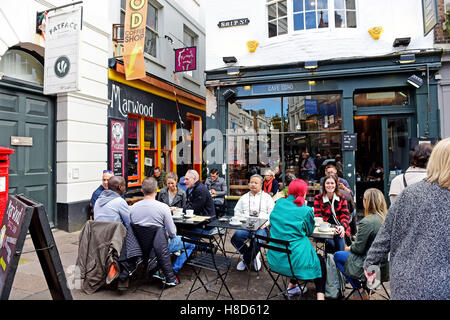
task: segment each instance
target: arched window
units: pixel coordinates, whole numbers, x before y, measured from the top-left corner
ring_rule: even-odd
[[[0,61],[0,73],[2,73],[6,76],[38,84],[42,86],[43,82],[44,69],[42,64],[35,58],[32,55],[20,50],[14,49],[9,49],[5,54]]]

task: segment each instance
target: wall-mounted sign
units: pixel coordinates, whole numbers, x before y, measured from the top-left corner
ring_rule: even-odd
[[[315,99],[305,99],[305,113],[308,114],[317,114],[318,112],[318,101]]]
[[[239,19],[236,19],[224,21],[221,21],[218,23],[218,27],[221,28],[232,27],[237,26],[248,25],[250,21],[248,18],[243,18]]]
[[[114,173],[114,175],[125,176],[124,168],[125,154],[125,122],[111,119],[110,124],[110,132],[111,154],[111,167]]]
[[[185,48],[175,49],[175,72],[180,72],[194,70],[196,69],[196,48],[194,45],[193,47],[189,47]]]
[[[54,94],[79,90],[79,67],[80,33],[82,26],[82,7],[73,10],[60,12],[50,12],[47,16],[47,22],[45,30],[45,52],[44,75],[44,94]]]
[[[438,22],[438,13],[436,4],[436,0],[422,0],[423,17],[424,35],[425,36],[433,29]]]
[[[266,94],[275,93],[290,92],[295,90],[295,88],[294,83],[275,83],[277,84],[259,85],[254,85],[252,88],[252,93],[254,94],[258,93],[259,94]]]
[[[11,136],[10,139],[11,139],[10,142],[11,146],[33,146],[33,137],[25,137],[15,136]]]
[[[357,149],[357,133],[349,134],[344,133],[343,135],[342,133],[342,147],[341,149],[345,151],[352,151]]]

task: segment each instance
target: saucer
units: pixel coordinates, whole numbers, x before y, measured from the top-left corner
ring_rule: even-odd
[[[171,217],[174,219],[183,219],[183,215],[175,215]]]
[[[230,221],[229,224],[232,225],[240,225],[243,223],[239,221]]]
[[[318,231],[323,232],[329,232],[333,230],[333,228],[329,227],[330,228],[322,229],[318,228]]]
[[[186,214],[183,216],[186,218],[190,218],[194,217],[194,215],[190,215]]]

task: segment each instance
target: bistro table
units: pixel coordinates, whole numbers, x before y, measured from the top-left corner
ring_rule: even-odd
[[[172,216],[174,222],[177,227],[177,229],[182,229],[188,227],[188,228],[193,227],[199,227],[209,222],[211,218],[210,216],[206,216],[194,215],[191,217],[187,217],[184,215],[180,218],[174,218],[174,216]]]
[[[329,231],[319,231],[319,227],[315,225],[315,228],[313,232],[309,237],[313,238],[316,244],[316,251],[321,250],[323,251],[325,256],[325,260],[327,257],[326,247],[326,243],[325,243],[327,239],[333,239],[335,234],[335,228],[331,227]],[[318,243],[322,243],[323,245],[323,249],[322,249],[318,247]]]
[[[262,227],[268,220],[263,218],[258,218],[254,219],[254,223],[250,225],[250,221],[249,217],[242,217],[247,219],[241,222],[241,224],[231,224],[230,220],[233,216],[224,216],[207,224],[207,227],[215,227],[219,229],[226,229],[223,235],[219,232],[219,239],[218,244],[220,249],[223,253],[225,257],[227,252],[225,246],[227,234],[227,229],[246,230],[251,233],[250,241],[254,241],[254,233]],[[249,287],[250,275],[251,267],[247,268],[248,272],[248,276],[247,291]],[[235,251],[227,253],[232,253],[232,256],[238,252]],[[256,250],[255,246],[252,246],[252,250]],[[253,257],[255,252],[252,252]],[[219,246],[222,244],[222,247]]]

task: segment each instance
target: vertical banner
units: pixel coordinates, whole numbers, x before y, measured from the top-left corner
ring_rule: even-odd
[[[195,47],[190,47],[178,49],[175,49],[175,72],[178,72],[194,70],[196,69],[196,47],[194,46]]]
[[[74,10],[59,12],[52,12],[47,15],[47,22],[45,30],[45,50],[44,73],[44,95],[75,91],[79,90],[79,64],[80,36],[82,25],[82,6]]]
[[[127,80],[131,80],[144,78],[146,74],[145,69],[144,51],[146,28],[147,4],[147,0],[126,0],[126,7],[124,32],[124,52],[123,56],[125,69],[125,75]]]
[[[125,175],[124,169],[125,169],[124,163],[125,161],[125,122],[121,121],[111,120],[110,126],[111,130],[110,134],[111,134],[110,138],[111,144],[111,167],[115,175],[124,177]]]

